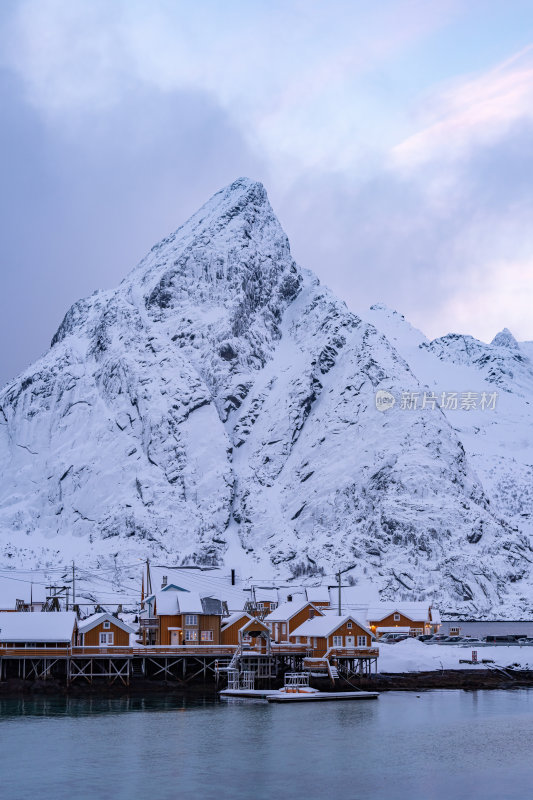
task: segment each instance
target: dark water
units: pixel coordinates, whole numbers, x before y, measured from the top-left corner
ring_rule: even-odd
[[[476,692],[383,693],[378,700],[291,706],[270,705],[259,701],[186,701],[159,698],[99,700],[38,698],[34,699],[0,700],[0,799],[5,800],[128,799],[165,800],[226,798],[268,800],[320,799],[427,800],[502,800],[533,797],[533,690]]]

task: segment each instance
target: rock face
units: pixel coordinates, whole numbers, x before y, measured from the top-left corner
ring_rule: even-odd
[[[430,343],[399,316],[376,305],[364,320],[349,312],[313,275],[294,264],[287,239],[260,184],[242,178],[220,192],[176,232],[155,246],[115,291],[97,293],[70,308],[53,339],[49,353],[0,392],[0,550],[3,563],[63,564],[74,556],[88,567],[110,562],[125,572],[147,553],[175,564],[225,564],[245,573],[289,579],[312,576],[329,581],[336,569],[350,567],[353,582],[371,581],[385,597],[433,597],[452,610],[531,612],[533,605],[530,589],[533,455],[527,390],[533,386],[531,361],[507,330],[487,346],[468,337],[448,336]],[[411,408],[399,400],[402,392],[422,394],[451,370],[459,369],[460,389],[501,390],[511,403],[501,423],[498,410],[445,411],[436,406]],[[380,389],[398,400],[388,411],[377,410],[375,396]],[[519,448],[505,447],[511,425]],[[484,444],[490,464],[483,463]]]

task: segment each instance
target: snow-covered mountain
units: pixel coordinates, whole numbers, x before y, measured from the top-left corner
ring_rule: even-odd
[[[156,245],[115,291],[100,292],[75,304],[65,315],[48,353],[0,392],[0,557],[3,564],[57,564],[74,557],[87,565],[115,564],[125,570],[147,554],[177,564],[224,564],[247,576],[328,579],[339,568],[349,568],[352,582],[377,586],[383,598],[434,598],[444,609],[523,614],[533,611],[533,594],[530,589],[533,452],[530,400],[533,383],[532,343],[518,344],[507,330],[488,345],[466,336],[452,335],[430,342],[397,314],[377,305],[361,317],[354,314],[309,272],[299,268],[262,185],[242,178],[220,192],[176,232]],[[448,409],[430,399],[445,392]],[[466,391],[476,408],[460,408]],[[377,409],[376,392],[389,402]],[[447,400],[457,391],[458,409]]]

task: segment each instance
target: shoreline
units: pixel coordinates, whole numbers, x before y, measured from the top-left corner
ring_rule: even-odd
[[[425,672],[393,673],[379,673],[371,678],[354,676],[350,681],[341,679],[335,687],[334,692],[359,690],[383,692],[392,691],[405,691],[416,692],[440,689],[473,691],[478,690],[533,688],[533,670],[515,670],[502,672],[497,670],[472,670],[463,669]],[[57,696],[79,698],[103,698],[147,696],[171,696],[203,698],[211,694],[215,699],[221,686],[213,682],[200,682],[184,685],[174,682],[140,680],[131,682],[129,686],[121,685],[98,684],[86,685],[82,684],[70,685],[55,680],[33,681],[10,679],[0,684],[0,699],[5,698],[40,696]],[[332,684],[328,680],[314,679],[310,684],[322,691],[333,691]],[[271,682],[271,688],[279,688],[283,683],[278,680]]]

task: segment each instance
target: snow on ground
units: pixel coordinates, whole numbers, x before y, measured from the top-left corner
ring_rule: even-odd
[[[486,669],[491,666],[480,663],[476,665],[459,663],[460,659],[471,659],[472,650],[477,650],[479,663],[482,659],[492,659],[496,666],[505,667],[515,664],[519,665],[523,668],[533,668],[533,646],[526,645],[498,646],[488,646],[428,645],[415,639],[408,639],[394,644],[382,644],[378,645],[380,653],[378,663],[378,672],[383,673],[396,673],[459,669]]]

